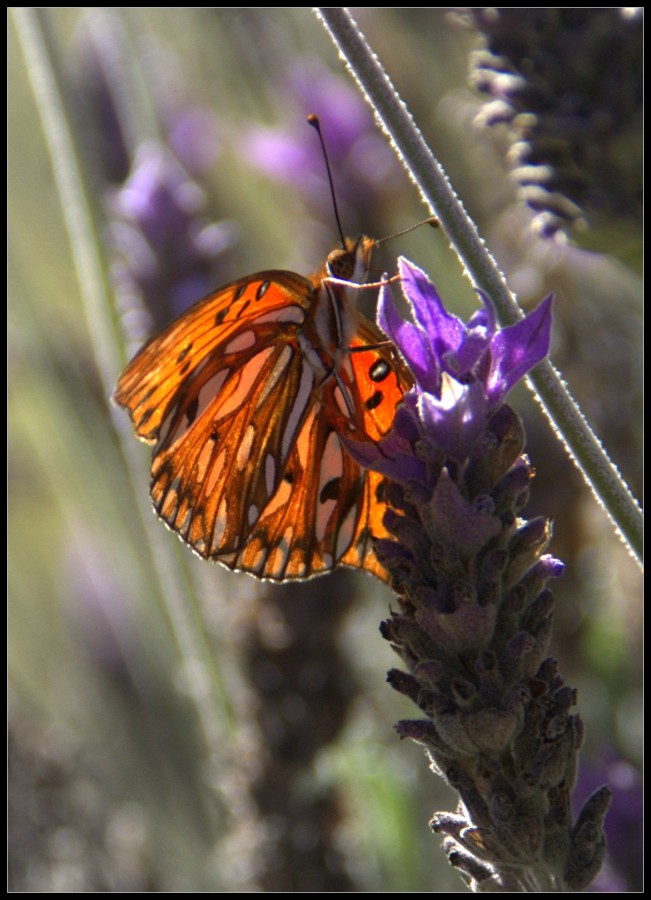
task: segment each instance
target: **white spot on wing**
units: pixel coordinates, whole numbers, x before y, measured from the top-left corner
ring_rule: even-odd
[[[233,375],[237,380],[235,386],[230,395],[223,400],[218,410],[218,420],[223,419],[238,408],[249,396],[251,389],[259,375],[262,368],[275,348],[271,347],[257,354]]]
[[[222,388],[230,370],[225,368],[220,370],[214,375],[202,386],[197,395],[197,407],[191,422],[183,415],[170,439],[170,443],[173,443],[183,437],[194,424],[219,393]],[[174,409],[167,415],[161,426],[159,445],[167,440],[166,432],[175,415],[179,405],[175,405]]]
[[[197,461],[195,470],[196,474],[196,480],[203,481],[214,450],[214,446],[212,441],[206,441],[201,451]]]
[[[308,455],[311,449],[310,442],[305,436],[311,434],[315,424],[317,415],[321,408],[321,403],[312,405],[302,426],[303,439],[297,441],[295,448],[297,452],[301,469],[306,470],[310,462]]]
[[[242,438],[237,450],[236,461],[237,468],[241,471],[246,465],[250,457],[253,443],[255,436],[255,429],[253,425],[249,424]]]
[[[327,439],[320,465],[318,491],[319,499],[322,489],[331,481],[342,476],[343,472],[343,461],[341,444],[336,434],[332,432]],[[332,514],[336,507],[337,498],[331,497],[324,501],[319,500],[316,512],[315,532],[319,541],[323,540],[326,534],[328,523]]]
[[[247,330],[238,335],[226,345],[224,346],[223,351],[224,354],[239,353],[251,348],[255,345],[255,333],[251,330]]]
[[[317,512],[315,524],[315,533],[318,540],[321,541],[324,539],[330,517],[336,506],[336,500],[332,499],[319,504],[317,508]]]
[[[319,477],[319,493],[325,485],[334,478],[342,477],[343,471],[343,460],[341,444],[336,432],[331,432],[326,442],[321,462]]]
[[[339,380],[338,383],[333,392],[337,405],[342,413],[347,418],[352,418],[354,415],[354,403],[349,393],[345,387],[344,388]]]
[[[292,486],[287,482],[282,480],[276,492],[270,500],[264,510],[264,517],[266,518],[274,513],[289,502],[292,492]]]
[[[263,384],[263,388],[258,397],[256,408],[262,406],[270,392],[275,386],[281,376],[285,371],[292,357],[293,352],[290,346],[286,345],[281,352],[271,372]]]
[[[197,396],[198,404],[195,416],[193,422],[197,420],[212,400],[217,396],[223,385],[228,374],[229,369],[222,369],[210,378],[200,389]]]
[[[291,306],[284,306],[272,311],[256,317],[255,322],[256,325],[270,322],[278,322],[284,324],[302,324],[305,320],[305,311],[299,306],[293,305]]]
[[[219,549],[219,545],[225,533],[227,521],[227,507],[226,498],[222,497],[217,513],[212,541],[212,553],[217,553]]]
[[[220,478],[226,459],[226,454],[223,450],[213,462],[205,488],[205,492],[207,496],[211,495],[216,485]]]
[[[275,460],[272,454],[268,454],[265,459],[265,484],[268,496],[272,495],[274,488],[276,469]]]
[[[309,403],[314,382],[314,370],[305,364],[302,369],[299,386],[293,405],[287,420],[283,436],[281,451],[281,457],[284,462],[287,458],[297,431]]]

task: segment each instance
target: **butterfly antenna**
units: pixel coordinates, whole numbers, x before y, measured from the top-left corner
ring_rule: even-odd
[[[330,166],[325,144],[321,131],[319,118],[315,114],[310,114],[307,118],[308,123],[315,129],[319,137],[328,177],[336,222],[339,232],[343,250],[346,250],[346,244],[338,209],[335,192],[333,179]]]
[[[424,225],[428,225],[434,228],[439,228],[440,223],[436,216],[431,216],[398,232],[375,241],[376,245],[380,245],[386,241],[406,234]]]

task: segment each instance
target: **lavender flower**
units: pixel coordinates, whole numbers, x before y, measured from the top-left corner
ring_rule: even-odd
[[[532,226],[546,238],[575,222],[574,237],[579,239],[588,219],[592,227],[605,224],[612,233],[614,217],[621,226],[639,227],[642,208],[643,8],[624,8],[461,8],[456,20],[479,31],[486,45],[472,55],[470,79],[474,87],[488,98],[477,120],[483,126],[507,125],[509,135],[508,161],[521,199],[536,213]]]
[[[403,259],[399,265],[402,286],[415,323],[401,320],[387,284],[382,289],[378,321],[409,362],[417,383],[396,415],[394,430],[381,444],[349,443],[351,451],[360,462],[387,475],[385,524],[395,540],[378,540],[375,550],[389,572],[401,606],[381,628],[410,671],[390,671],[389,684],[412,699],[428,718],[398,723],[397,731],[425,745],[434,769],[460,793],[459,812],[435,814],[431,828],[446,835],[445,845],[451,863],[479,890],[578,890],[588,885],[601,866],[605,845],[602,823],[610,798],[608,788],[597,789],[571,824],[570,797],[583,730],[580,716],[569,714],[577,695],[560,677],[555,660],[547,656],[554,600],[545,583],[563,572],[563,564],[545,551],[552,535],[548,520],[521,518],[533,470],[523,451],[525,434],[519,417],[504,401],[509,390],[548,352],[551,322],[551,296],[515,325],[499,330],[489,302],[482,296],[483,307],[465,324],[445,309],[433,285],[422,271]]]
[[[159,45],[147,57],[146,73],[159,88],[166,76],[173,84],[155,95],[151,107],[163,140],[146,140],[147,127],[134,134],[133,94],[127,91],[123,70],[127,44],[119,18],[103,11],[85,16],[79,37],[84,83],[77,93],[87,126],[106,207],[111,255],[111,273],[129,338],[137,345],[224,279],[216,277],[216,264],[224,265],[224,257],[235,241],[236,229],[231,223],[209,221],[207,196],[200,184],[211,168],[221,148],[219,130],[213,113],[187,97],[175,59]]]
[[[205,294],[214,284],[214,263],[234,242],[234,227],[227,222],[211,222],[205,216],[206,200],[204,192],[187,174],[167,147],[156,143],[144,143],[136,155],[129,178],[111,197],[111,229],[116,257],[113,266],[113,275],[120,297],[127,299],[135,296],[150,314],[154,325],[159,327]]]

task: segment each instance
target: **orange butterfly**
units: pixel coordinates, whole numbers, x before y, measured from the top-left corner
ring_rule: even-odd
[[[330,254],[323,271],[309,278],[286,271],[265,271],[235,281],[202,299],[139,350],[120,377],[113,399],[130,413],[137,436],[154,446],[151,469],[151,494],[158,516],[202,557],[217,560],[230,568],[277,581],[306,578],[341,564],[363,568],[386,580],[387,574],[374,555],[372,537],[387,537],[382,521],[385,506],[377,494],[384,477],[361,468],[348,454],[340,437],[376,442],[389,431],[397,405],[413,379],[384,334],[355,308],[355,292],[367,275],[374,241],[365,236]]]

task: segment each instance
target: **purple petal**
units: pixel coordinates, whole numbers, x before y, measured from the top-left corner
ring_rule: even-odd
[[[555,558],[551,554],[546,554],[540,558],[539,562],[535,566],[536,577],[546,580],[551,577],[560,577],[563,573],[565,569],[565,564],[561,561]]]
[[[203,192],[196,183],[190,180],[173,157],[153,143],[141,145],[129,178],[117,196],[118,209],[126,219],[136,223],[153,246],[184,232],[191,217],[198,213],[204,200]]]
[[[399,268],[403,291],[409,303],[416,321],[426,331],[439,358],[447,351],[456,351],[461,344],[465,335],[465,326],[457,317],[447,312],[434,286],[425,272],[403,257],[399,257]]]
[[[341,439],[351,457],[362,467],[371,469],[388,477],[393,481],[405,485],[410,482],[425,483],[426,473],[424,464],[414,457],[413,453],[400,451],[389,454],[385,451],[390,447],[391,436],[386,439],[387,444],[383,441],[381,445],[368,441],[357,441],[342,435]]]
[[[418,398],[418,413],[426,433],[449,454],[460,460],[469,454],[475,442],[485,427],[487,406],[483,385],[477,381],[467,385],[462,385],[446,374],[443,381],[443,387],[440,399],[430,394],[421,392]]]
[[[487,392],[492,406],[502,400],[511,388],[534,366],[547,355],[550,343],[552,294],[550,294],[527,316],[515,324],[497,332],[491,342],[492,363],[487,383]]]
[[[469,332],[464,339],[458,351],[450,351],[443,354],[442,360],[444,369],[452,375],[458,377],[471,373],[489,347],[489,338],[486,334]]]
[[[413,411],[415,409],[416,403],[414,399],[416,392],[412,389],[404,398],[405,402],[399,405],[395,413],[393,427],[395,433],[401,438],[411,444],[416,442],[420,438],[421,434],[418,424],[418,418]]]
[[[380,327],[398,347],[411,369],[418,383],[422,385],[425,389],[434,392],[437,387],[439,369],[433,357],[426,333],[410,322],[404,320],[397,311],[392,292],[389,286],[385,284],[381,288],[378,306],[377,320]]]

